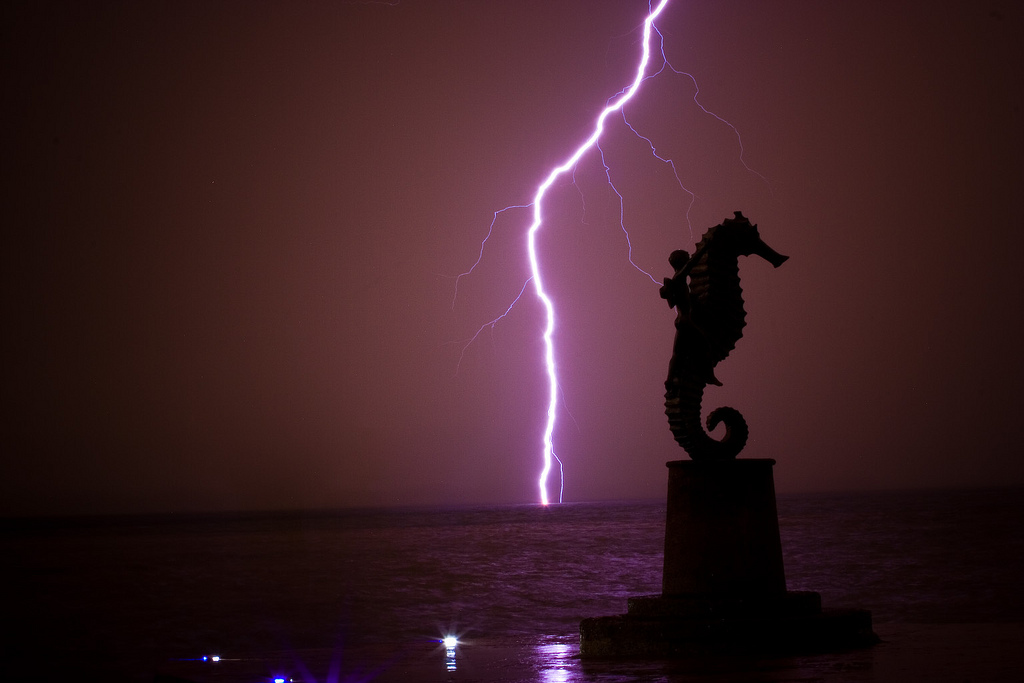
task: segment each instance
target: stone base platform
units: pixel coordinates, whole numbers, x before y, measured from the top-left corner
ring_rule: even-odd
[[[646,658],[667,658],[729,653],[776,656],[826,652],[870,646],[879,641],[873,631],[870,611],[855,609],[822,609],[819,593],[791,591],[775,596],[740,597],[687,595],[669,596],[658,595],[629,598],[628,614],[584,619],[580,626],[581,642],[580,653],[583,658],[625,657]]]

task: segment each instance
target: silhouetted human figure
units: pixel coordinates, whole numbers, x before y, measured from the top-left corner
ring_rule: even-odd
[[[715,377],[708,341],[702,331],[691,320],[690,291],[686,280],[690,270],[687,266],[691,256],[684,250],[676,250],[669,256],[669,262],[674,270],[673,278],[664,278],[664,284],[660,290],[661,297],[667,300],[669,307],[676,307],[677,315],[675,322],[676,332],[666,385],[667,391],[672,391],[676,380],[684,368],[690,367],[707,384],[722,386],[721,382]]]

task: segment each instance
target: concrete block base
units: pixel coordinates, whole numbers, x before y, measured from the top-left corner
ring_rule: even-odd
[[[879,641],[873,631],[870,611],[855,609],[821,609],[819,594],[811,592],[789,592],[776,599],[759,599],[751,600],[696,596],[646,596],[629,599],[628,614],[584,619],[581,623],[581,656],[585,658],[674,658],[691,656],[733,654],[779,656],[850,649],[868,646]]]

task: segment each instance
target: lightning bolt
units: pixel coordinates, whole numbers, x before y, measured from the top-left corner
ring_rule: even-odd
[[[516,297],[503,313],[479,327],[474,335],[463,343],[459,364],[466,350],[484,330],[493,327],[510,313],[532,282],[535,294],[545,310],[544,347],[544,367],[547,380],[547,409],[542,441],[542,469],[537,482],[541,504],[546,506],[550,504],[547,482],[555,463],[559,464],[560,482],[558,502],[562,501],[564,485],[561,460],[555,455],[553,437],[556,422],[559,391],[554,341],[556,318],[554,303],[545,289],[536,244],[537,235],[544,223],[543,202],[548,190],[559,177],[571,171],[575,183],[575,170],[580,159],[593,148],[598,150],[607,182],[619,199],[621,227],[626,239],[629,263],[658,286],[662,283],[632,260],[632,245],[624,221],[624,199],[614,183],[600,143],[608,117],[618,112],[630,132],[649,145],[652,156],[670,166],[679,187],[691,197],[686,213],[687,224],[696,195],[685,187],[672,160],[659,155],[653,142],[636,130],[626,117],[623,108],[637,93],[644,82],[668,70],[677,75],[688,77],[693,83],[695,89],[693,100],[702,111],[732,129],[739,144],[739,160],[746,170],[759,177],[771,189],[767,179],[749,166],[743,158],[744,150],[739,131],[730,122],[706,108],[698,100],[699,90],[696,79],[689,73],[678,70],[670,64],[664,52],[664,37],[653,24],[670,0],[660,0],[649,12],[643,23],[642,55],[632,82],[607,100],[605,108],[596,117],[591,134],[559,165],[553,168],[538,187],[530,203],[508,206],[495,212],[474,264],[455,278],[455,292],[452,303],[454,309],[460,280],[474,271],[481,261],[486,244],[492,235],[499,216],[513,209],[532,209],[533,218],[527,232],[527,251],[531,274]],[[652,33],[657,35],[662,64],[656,72],[647,75],[651,54]]]
[[[561,165],[555,167],[538,187],[533,199],[533,220],[527,232],[527,247],[534,292],[545,308],[546,324],[543,334],[544,348],[544,364],[548,382],[548,400],[545,426],[542,439],[543,447],[543,467],[537,482],[541,504],[548,505],[547,479],[557,457],[554,452],[553,439],[557,410],[558,387],[553,336],[555,329],[555,310],[553,302],[545,290],[536,248],[536,237],[543,223],[543,200],[548,190],[558,177],[574,168],[581,157],[597,144],[604,130],[605,120],[613,113],[620,110],[635,95],[644,79],[650,56],[650,39],[654,22],[668,4],[668,0],[661,0],[650,12],[644,22],[643,35],[643,53],[633,82],[608,104],[597,117],[592,133]]]

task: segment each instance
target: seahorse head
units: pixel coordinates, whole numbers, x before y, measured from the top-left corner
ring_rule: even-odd
[[[734,218],[724,220],[722,224],[716,228],[714,239],[723,252],[729,252],[739,256],[757,255],[763,258],[777,268],[785,262],[789,257],[778,253],[766,244],[760,237],[756,224],[751,224],[747,218],[740,212],[736,210]]]

